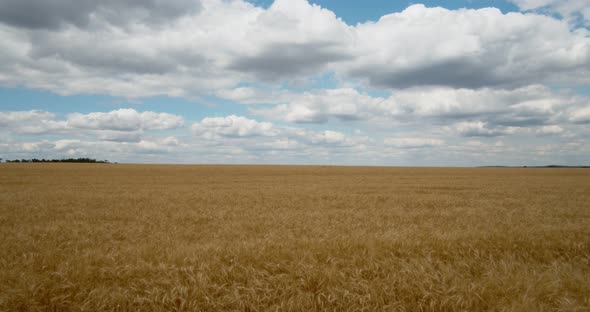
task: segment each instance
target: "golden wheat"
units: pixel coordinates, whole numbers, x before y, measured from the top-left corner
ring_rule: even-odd
[[[85,310],[198,310],[291,311],[314,310],[358,311],[484,311],[588,311],[590,304],[590,171],[582,169],[414,168],[257,166],[186,166],[79,164],[1,164],[0,169],[0,310]]]

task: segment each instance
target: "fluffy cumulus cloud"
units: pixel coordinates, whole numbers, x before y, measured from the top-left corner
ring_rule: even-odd
[[[83,157],[132,162],[145,161],[156,155],[169,155],[180,151],[185,147],[169,143],[176,140],[175,138],[163,138],[165,139],[142,140],[138,142],[122,142],[100,141],[73,139],[47,140],[47,139],[35,141],[23,142],[10,142],[0,144],[0,152],[13,158],[29,158],[33,157],[40,158]]]
[[[504,135],[514,131],[514,128],[510,128],[506,129],[498,127],[492,127],[487,123],[479,121],[473,122],[460,122],[454,125],[453,127],[457,132],[463,136],[470,137],[492,137]]]
[[[368,80],[371,85],[383,87],[398,88],[426,85],[440,85],[462,88],[476,88],[490,86],[511,88],[536,83],[557,83],[588,84],[588,65],[590,58],[590,40],[586,31],[571,31],[566,23],[546,16],[515,13],[504,14],[493,8],[474,10],[448,10],[441,8],[427,8],[421,5],[414,5],[402,12],[384,16],[378,22],[359,25],[356,29],[357,38],[356,57],[351,63],[342,65],[348,75]],[[402,41],[404,44],[390,44]]]
[[[45,111],[33,110],[31,111],[0,112],[0,127],[7,131],[18,133],[31,134],[41,134],[49,132],[62,130],[66,128],[67,124],[65,121],[59,121],[54,118],[56,118],[55,114]]]
[[[252,113],[268,118],[298,123],[321,123],[329,120],[352,121],[357,120],[389,122],[410,122],[427,121],[440,124],[450,124],[462,121],[478,121],[481,126],[484,122],[494,126],[521,127],[556,123],[587,123],[589,118],[590,97],[578,95],[571,92],[556,92],[539,84],[511,90],[486,88],[476,89],[458,89],[445,87],[414,88],[397,91],[388,97],[375,97],[361,93],[353,89],[334,89],[305,92],[299,95],[292,95],[287,104],[282,104],[267,108],[251,108]]]
[[[68,115],[67,125],[75,128],[84,129],[107,130],[127,131],[140,130],[162,130],[178,128],[183,125],[183,119],[181,116],[165,113],[158,113],[149,111],[143,112],[138,112],[133,109],[120,109],[109,112],[99,112],[87,114],[83,114],[75,113]]]
[[[336,70],[349,76],[367,80],[371,85],[379,87],[398,88],[426,85],[443,85],[456,87],[507,86],[525,85],[534,82],[561,81],[565,78],[574,83],[586,83],[588,71],[576,71],[575,68],[589,64],[589,43],[587,35],[572,33],[565,23],[543,16],[516,14],[502,14],[498,9],[464,10],[453,11],[440,8],[427,8],[421,5],[414,5],[402,12],[384,16],[378,22],[359,25],[352,30],[354,41],[345,43],[355,57],[349,61],[341,63]],[[389,44],[402,41],[404,44]]]
[[[267,80],[297,76],[303,74],[316,74],[328,65],[350,59],[354,56],[345,47],[348,41],[353,39],[353,34],[345,23],[338,19],[333,12],[311,4],[304,0],[298,0],[292,1],[280,0],[274,2],[268,10],[262,12],[258,15],[254,24],[247,27],[243,39],[248,41],[245,52],[238,55],[231,61],[230,68],[239,71],[250,73],[259,78]]]
[[[165,113],[148,112],[138,112],[133,109],[121,109],[109,112],[98,112],[86,114],[74,113],[63,117],[41,110],[0,112],[0,127],[6,135],[0,138],[0,155],[9,158],[33,158],[88,157],[113,160],[134,161],[149,159],[150,155],[161,155],[178,152],[186,148],[186,144],[174,136],[161,135],[167,131],[183,128],[183,118],[179,116]]]
[[[195,135],[210,139],[215,139],[221,137],[240,137],[263,136],[271,136],[276,135],[276,130],[271,123],[265,122],[260,122],[240,116],[232,115],[225,117],[205,118],[200,122],[192,124],[192,130]]]
[[[571,112],[570,116],[572,121],[576,122],[577,123],[586,124],[590,123],[590,103],[586,103],[588,104],[584,107],[578,110]]]
[[[278,126],[268,122],[261,122],[241,116],[231,115],[224,117],[208,117],[192,124],[191,129],[177,128],[181,132],[171,136],[162,127],[144,128],[138,122],[132,127],[119,127],[117,122],[121,120],[106,117],[118,116],[118,111],[106,113],[70,114],[61,121],[56,115],[41,111],[0,113],[1,126],[16,136],[0,142],[0,153],[9,159],[30,157],[47,158],[72,157],[90,157],[120,161],[135,161],[194,162],[195,153],[199,154],[199,160],[210,162],[238,162],[263,160],[267,162],[279,159],[289,162],[303,163],[318,161],[316,157],[321,156],[326,160],[330,160],[333,154],[346,160],[353,152],[363,151],[370,140],[365,137],[357,135],[348,135],[338,131],[330,130],[316,131],[302,128],[286,126]],[[14,126],[25,119],[31,123],[50,122],[60,123],[59,129],[52,128],[34,132]],[[67,135],[67,139],[55,139],[53,134]],[[90,118],[86,124],[79,122],[84,118]],[[97,126],[96,119],[103,123],[103,127]]]
[[[350,147],[360,145],[365,141],[365,138],[349,138],[344,134],[340,132],[329,130],[317,132],[307,131],[299,131],[294,133],[295,136],[300,138],[300,140],[309,144],[318,145],[336,146],[345,147]]]
[[[395,108],[389,102],[382,98],[375,98],[365,94],[360,93],[356,90],[351,88],[345,88],[343,89],[325,89],[306,92],[296,95],[292,95],[287,99],[288,103],[275,106],[269,109],[252,109],[253,113],[258,114],[270,119],[277,118],[288,122],[301,123],[324,123],[331,119],[345,120],[350,120],[367,119],[374,115],[394,110]]]
[[[537,133],[541,135],[555,135],[560,134],[564,132],[564,129],[561,127],[557,125],[550,125],[548,126],[543,126],[536,130]]]
[[[192,125],[192,132],[195,137],[217,143],[229,144],[233,141],[245,146],[249,144],[258,147],[262,146],[267,148],[274,147],[278,149],[285,149],[289,147],[309,145],[310,146],[330,146],[349,147],[361,145],[365,139],[360,137],[352,138],[340,132],[331,130],[315,131],[297,127],[282,126],[278,126],[268,122],[261,122],[241,116],[231,115],[224,117],[209,117],[197,122]]]
[[[59,134],[78,135],[91,134],[105,141],[139,141],[146,130],[168,130],[182,127],[184,122],[181,116],[165,113],[158,113],[149,111],[139,112],[133,109],[120,109],[108,112],[97,112],[86,114],[76,113],[68,114],[66,118],[60,119],[55,114],[42,110],[0,112],[0,128],[4,128],[8,132],[16,134],[30,134],[34,135],[51,134]]]

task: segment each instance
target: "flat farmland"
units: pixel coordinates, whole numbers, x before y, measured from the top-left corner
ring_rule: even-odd
[[[54,310],[59,311],[131,310],[224,311],[297,311],[314,310],[347,311],[453,311],[457,310],[530,311],[588,311],[590,306],[590,169],[426,168],[288,166],[201,166],[94,164],[0,164],[0,311]]]

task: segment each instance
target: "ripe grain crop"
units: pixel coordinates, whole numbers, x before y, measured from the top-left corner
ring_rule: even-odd
[[[0,311],[54,310],[59,311],[133,310],[218,311],[483,311],[588,311],[590,306],[590,173],[589,169],[419,168],[258,166],[198,166],[79,164],[1,164],[0,169]]]

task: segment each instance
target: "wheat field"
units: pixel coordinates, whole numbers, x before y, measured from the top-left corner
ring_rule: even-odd
[[[413,168],[290,166],[204,166],[89,164],[1,164],[0,169],[0,311],[324,311],[590,311],[590,171],[586,169]]]

